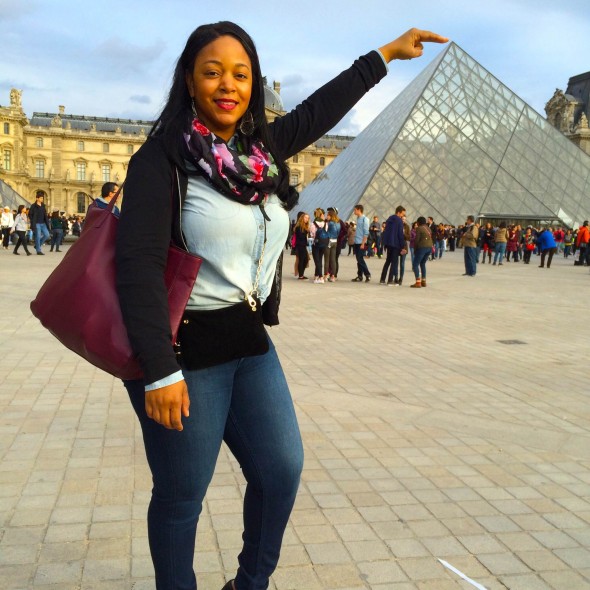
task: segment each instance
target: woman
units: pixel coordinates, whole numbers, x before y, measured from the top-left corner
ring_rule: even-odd
[[[411,227],[410,234],[409,246],[411,258],[411,263],[413,268],[413,264],[415,252],[415,244],[416,232],[418,225],[417,221],[413,222],[413,223]]]
[[[529,264],[532,253],[535,249],[535,237],[532,232],[532,228],[528,227],[523,237],[523,246],[524,248],[523,261],[525,264]]]
[[[329,242],[324,254],[324,268],[328,282],[334,282],[337,280],[338,270],[338,259],[337,255],[338,245],[338,240],[341,229],[341,223],[338,216],[337,211],[333,209],[334,210],[328,210],[326,217]]]
[[[491,222],[487,222],[483,231],[480,231],[480,235],[482,243],[483,254],[482,259],[482,263],[485,264],[486,253],[488,258],[488,263],[492,263],[492,252],[494,249],[494,233]]]
[[[11,230],[14,224],[14,217],[12,212],[9,206],[5,206],[2,211],[1,216],[0,223],[2,235],[2,247],[6,250],[8,250],[9,243]]]
[[[506,250],[508,235],[507,227],[506,226],[506,222],[502,221],[499,226],[494,235],[494,241],[495,245],[494,250],[494,258],[493,265],[497,264],[501,265],[503,264],[503,260]]]
[[[63,236],[63,223],[58,211],[54,211],[51,216],[50,221],[51,225],[52,235],[50,251],[54,251],[54,247],[57,253],[62,251],[58,248],[61,244]]]
[[[512,253],[513,262],[518,262],[518,250],[519,234],[515,226],[511,225],[508,231],[506,249],[506,261],[510,263],[510,257]]]
[[[564,258],[568,258],[568,257],[572,252],[572,247],[574,240],[572,230],[568,229],[565,233],[564,240]]]
[[[433,243],[431,232],[424,217],[419,217],[417,221],[416,233],[414,245],[413,269],[416,281],[414,284],[410,285],[411,288],[417,288],[426,287],[426,263],[432,251]]]
[[[356,234],[356,224],[353,220],[349,223],[347,240],[348,248],[348,254],[346,255],[350,256],[352,252],[353,254],[355,236]]]
[[[414,57],[422,54],[422,42],[447,40],[432,33],[414,30],[363,57],[291,112],[269,124],[265,119],[263,82],[256,50],[250,37],[237,24],[223,22],[199,27],[191,34],[176,66],[168,100],[144,144],[130,161],[117,237],[117,284],[122,312],[130,340],[144,372],[144,380],[124,382],[141,425],[153,482],[147,530],[158,589],[196,589],[193,560],[196,529],[203,501],[223,440],[238,461],[247,483],[244,500],[243,547],[235,580],[226,582],[225,590],[266,589],[279,557],[283,534],[295,499],[303,461],[302,443],[290,393],[274,347],[264,332],[263,320],[270,325],[278,323],[280,276],[277,266],[289,226],[287,211],[297,203],[297,193],[289,184],[289,170],[284,161],[318,139],[338,122],[366,92],[386,74],[385,62]],[[180,367],[171,341],[164,274],[169,242],[180,239],[179,225],[190,251],[204,259],[187,307],[180,336]],[[257,313],[244,320],[240,311],[251,303]],[[181,199],[181,209],[170,195],[170,186]],[[200,354],[216,359],[204,367]],[[249,321],[247,331],[242,330],[241,321]],[[264,344],[259,341],[260,329],[265,334]],[[238,314],[238,326],[231,321]]]
[[[19,205],[14,222],[14,232],[19,236],[12,254],[19,255],[18,249],[22,245],[27,255],[28,256],[32,255],[27,246],[26,233],[29,226],[29,222],[27,214],[27,208],[23,205]]]
[[[307,244],[309,236],[309,215],[301,212],[296,223],[294,232],[295,238],[295,244],[296,256],[298,264],[298,280],[308,280],[304,273],[308,263],[308,255]]]
[[[313,223],[310,227],[312,238],[313,236],[312,255],[315,264],[314,279],[315,284],[324,284],[323,263],[325,252],[329,245],[328,225],[325,219],[325,213],[323,209],[317,208],[314,212],[314,219]]]
[[[439,259],[442,258],[443,254],[445,250],[445,242],[447,235],[445,227],[443,223],[439,223],[437,227],[436,232],[435,252],[434,257]]]

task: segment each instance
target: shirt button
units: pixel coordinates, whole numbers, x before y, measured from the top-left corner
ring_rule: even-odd
[[[261,224],[258,226],[261,231],[264,227],[264,226],[265,225]]]

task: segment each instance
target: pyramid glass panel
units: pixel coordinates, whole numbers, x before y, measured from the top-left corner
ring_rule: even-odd
[[[406,207],[409,219],[431,215],[438,221],[457,224],[470,214],[493,218],[555,220],[570,226],[590,217],[590,157],[568,140],[522,100],[457,45],[451,42],[384,110],[301,194],[299,210],[311,211],[318,206],[338,206],[343,219],[349,218],[356,203],[364,203],[366,215],[387,218],[400,203]]]

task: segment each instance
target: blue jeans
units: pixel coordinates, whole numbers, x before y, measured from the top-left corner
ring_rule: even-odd
[[[406,254],[400,254],[400,273],[399,278],[400,282],[403,279],[405,271],[405,262],[407,254],[407,251]]]
[[[168,430],[146,416],[144,381],[128,381],[124,383],[142,428],[145,448],[153,479],[152,497],[148,511],[148,534],[158,590],[195,590],[196,584],[193,563],[196,530],[204,496],[212,477],[222,441],[226,444],[239,463],[247,483],[244,501],[244,521],[243,548],[238,558],[239,566],[235,580],[236,590],[261,590],[267,588],[269,579],[278,562],[283,535],[295,500],[303,464],[302,443],[292,401],[283,371],[271,341],[269,353],[240,359],[202,370],[183,370],[191,401],[189,418],[183,418],[184,431]]]
[[[417,280],[421,278],[426,280],[426,263],[428,259],[432,252],[432,247],[422,247],[414,250],[413,269],[414,275]]]
[[[499,260],[499,263],[502,263],[506,250],[506,242],[498,242],[495,244],[494,255],[494,259],[493,263],[496,264]]]
[[[61,244],[63,237],[63,229],[53,229],[52,231],[51,250],[55,249],[54,248],[54,246],[57,250]]]
[[[464,253],[465,271],[467,275],[474,276],[476,275],[477,253],[477,247],[464,247]]]
[[[48,240],[50,236],[49,230],[46,224],[42,223],[37,223],[35,227],[35,248],[37,252],[41,252],[41,248],[44,242]]]
[[[354,244],[354,253],[356,258],[357,264],[357,275],[360,279],[364,275],[366,278],[371,276],[367,265],[365,259],[365,254],[366,250],[361,249],[361,244]]]

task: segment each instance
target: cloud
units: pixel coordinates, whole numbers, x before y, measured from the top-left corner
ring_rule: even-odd
[[[134,96],[130,96],[129,101],[134,102],[142,104],[151,104],[152,101],[150,97],[146,95],[132,95]]]
[[[162,39],[155,39],[151,45],[146,46],[130,43],[125,40],[118,37],[112,37],[97,45],[93,52],[96,59],[105,61],[111,72],[118,75],[122,74],[135,76],[145,73],[151,65],[158,62],[160,58],[165,51],[166,45]]]
[[[14,21],[18,20],[22,17],[32,13],[36,10],[38,3],[30,0],[28,3],[22,2],[16,2],[13,0],[0,0],[0,22],[4,23],[10,20]]]

